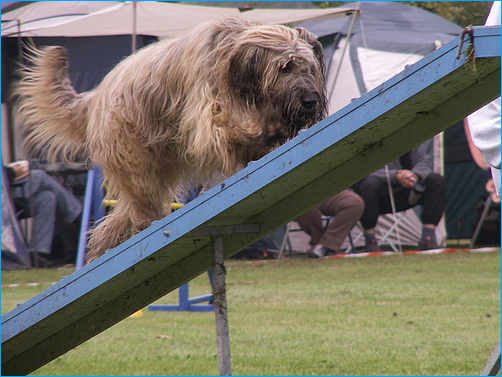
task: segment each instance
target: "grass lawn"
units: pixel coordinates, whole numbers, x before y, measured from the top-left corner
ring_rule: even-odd
[[[500,338],[500,252],[456,252],[451,254],[374,256],[363,258],[331,258],[316,260],[299,257],[278,262],[271,261],[256,263],[232,260],[226,262],[232,366],[235,375],[479,375]],[[34,372],[32,375],[138,375],[143,376],[166,375],[218,375],[216,337],[214,313],[151,312],[144,308],[142,316],[128,318]],[[3,271],[3,284],[58,281],[61,276],[71,274],[72,270]],[[8,287],[2,289],[3,314],[45,289],[48,285],[25,287]],[[207,274],[203,274],[189,284],[191,297],[210,292]],[[177,290],[155,303],[177,303]]]

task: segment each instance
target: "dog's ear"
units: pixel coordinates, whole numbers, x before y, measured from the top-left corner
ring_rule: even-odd
[[[299,33],[300,37],[312,46],[313,48],[314,55],[317,60],[322,73],[324,77],[326,73],[326,68],[325,57],[322,45],[318,40],[317,36],[303,28],[298,27],[294,29]]]
[[[259,71],[259,54],[260,56],[259,48],[245,48],[238,51],[233,57],[230,64],[230,69],[231,81],[236,91],[242,98],[248,99],[257,99],[260,95],[260,80],[261,74]]]

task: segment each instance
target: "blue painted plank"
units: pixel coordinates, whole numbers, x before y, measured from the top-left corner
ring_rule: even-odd
[[[208,191],[203,195],[119,246],[2,317],[2,362],[4,374],[27,374],[199,275],[211,267],[210,238],[206,236],[191,237],[191,233],[205,227],[238,224],[260,224],[261,232],[254,234],[232,234],[224,236],[225,255],[229,257],[287,222],[466,116],[500,94],[500,28],[474,28],[474,39],[481,55],[476,61],[475,73],[463,59],[455,59],[458,39],[436,51],[284,145]]]

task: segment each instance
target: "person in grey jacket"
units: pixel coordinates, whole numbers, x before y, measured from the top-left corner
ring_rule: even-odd
[[[375,228],[379,215],[393,212],[388,185],[388,180],[390,180],[395,206],[395,211],[399,212],[413,207],[418,204],[422,205],[421,221],[423,225],[421,238],[418,247],[422,250],[426,250],[438,248],[435,236],[435,230],[444,212],[445,204],[446,183],[444,177],[432,171],[432,163],[430,155],[426,153],[426,142],[413,149],[387,165],[389,175],[388,179],[385,167],[376,171],[357,183],[353,187],[354,191],[364,199],[365,208],[360,220],[365,232],[366,251],[373,252],[381,250],[375,236]]]
[[[82,205],[78,199],[70,192],[44,171],[40,170],[30,170],[20,162],[16,162],[6,167],[7,174],[8,178],[11,183],[24,183],[23,187],[11,187],[12,195],[13,198],[22,197],[30,198],[33,202],[33,227],[28,246],[32,260],[38,260],[40,267],[50,267],[50,261],[45,257],[50,255],[57,216],[65,223],[70,224],[77,220],[82,211]]]

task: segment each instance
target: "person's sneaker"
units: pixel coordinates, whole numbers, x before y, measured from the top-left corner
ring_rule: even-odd
[[[366,251],[369,252],[377,252],[382,251],[382,250],[378,244],[376,238],[372,238],[366,245]]]
[[[314,246],[307,251],[308,256],[314,258],[322,258],[326,256],[326,249],[322,244],[318,244]]]
[[[418,245],[420,250],[425,250],[438,249],[439,247],[436,242],[432,236],[428,236],[420,240],[419,245]]]

